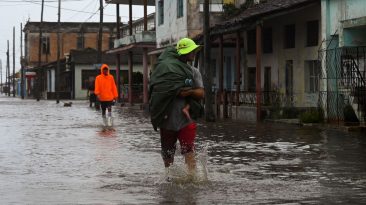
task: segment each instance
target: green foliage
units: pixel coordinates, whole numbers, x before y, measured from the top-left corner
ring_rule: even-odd
[[[299,118],[302,123],[320,123],[324,122],[324,114],[323,110],[319,108],[318,109],[314,108],[312,108],[300,114]]]
[[[240,6],[240,9],[243,10],[247,9],[253,6],[254,4],[254,0],[247,0],[245,3]]]
[[[234,4],[224,4],[223,6],[224,16],[227,18],[234,16],[238,14],[239,14],[240,10],[241,9],[236,8]]]

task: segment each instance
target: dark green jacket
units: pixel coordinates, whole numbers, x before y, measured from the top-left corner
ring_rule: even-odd
[[[169,47],[161,54],[156,65],[151,74],[149,87],[150,99],[150,107],[151,121],[153,126],[155,130],[159,127],[163,121],[164,117],[171,108],[173,102],[179,93],[180,89],[185,86],[185,79],[193,79],[192,70],[190,66],[183,62],[178,59],[178,55],[175,48]],[[197,101],[193,100],[189,100],[190,106],[191,104],[190,110],[193,114],[192,118],[197,117],[194,113],[198,112],[200,113],[201,106]]]

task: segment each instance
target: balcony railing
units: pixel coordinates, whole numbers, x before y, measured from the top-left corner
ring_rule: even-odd
[[[114,48],[116,48],[127,45],[138,43],[155,43],[156,41],[156,32],[154,31],[143,31],[141,32],[136,34],[123,37],[124,38],[116,39],[114,42]]]

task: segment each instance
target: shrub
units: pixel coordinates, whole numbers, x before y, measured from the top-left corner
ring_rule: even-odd
[[[291,119],[298,118],[299,112],[297,108],[293,107],[285,107],[284,109],[283,107],[283,112],[282,117],[286,119]]]
[[[300,114],[300,121],[303,123],[320,123],[324,121],[324,115],[322,109],[318,108],[319,109],[312,108]]]

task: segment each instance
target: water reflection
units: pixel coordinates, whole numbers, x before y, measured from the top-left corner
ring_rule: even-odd
[[[74,101],[72,107],[64,107],[51,101],[22,100],[0,96],[0,134],[1,138],[0,151],[0,181],[7,186],[0,186],[0,204],[79,204],[168,204],[172,203],[193,204],[355,204],[366,203],[366,140],[363,134],[355,133],[346,133],[339,130],[268,123],[254,124],[243,122],[222,121],[215,123],[199,123],[197,142],[199,169],[199,177],[193,181],[185,176],[184,158],[178,152],[173,170],[177,180],[168,182],[164,179],[165,173],[160,154],[159,134],[153,130],[149,120],[139,109],[114,107],[113,111],[114,121],[112,130],[103,127],[100,113],[88,107],[88,101]]]

